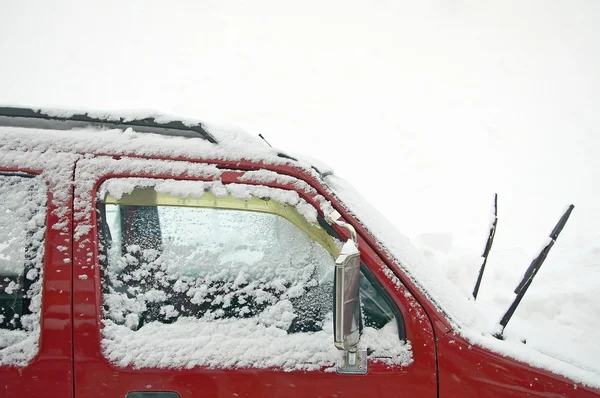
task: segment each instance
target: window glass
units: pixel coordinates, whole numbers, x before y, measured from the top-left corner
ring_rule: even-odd
[[[43,262],[43,254],[46,211],[45,210],[46,192],[44,182],[38,177],[19,175],[0,175],[0,364],[19,362],[23,350],[28,351],[37,348],[37,338],[39,334],[39,315],[41,300],[41,278]],[[31,345],[26,347],[23,342],[31,338]]]
[[[259,322],[273,322],[263,311],[276,304],[295,309],[296,317],[277,321],[281,328],[290,332],[321,329],[323,320],[331,305],[331,290],[334,261],[332,255],[302,231],[279,215],[249,211],[167,206],[129,206],[105,204],[106,220],[110,236],[104,292],[109,317],[116,322],[125,324],[134,330],[152,321],[170,323],[180,317],[237,318],[259,317]],[[120,305],[131,300],[137,305]]]
[[[119,366],[180,368],[198,366],[221,368],[242,367],[298,369],[311,370],[335,365],[343,354],[333,346],[333,280],[335,261],[341,243],[332,238],[315,222],[308,221],[294,205],[273,203],[269,195],[281,196],[281,192],[263,187],[260,198],[241,195],[244,199],[208,194],[208,183],[193,184],[168,181],[156,189],[150,187],[161,182],[143,180],[144,188],[128,189],[126,196],[112,199],[110,180],[100,190],[100,196],[108,199],[98,203],[103,303],[104,311],[102,348],[104,356]],[[365,331],[362,342],[372,355],[390,364],[409,364],[411,352],[398,337],[398,328],[391,310],[373,285],[365,280],[362,284]],[[305,213],[307,204],[299,200],[290,202],[299,204]],[[130,180],[114,187],[132,186]],[[237,183],[236,190],[243,192],[244,186]],[[185,186],[185,197],[176,197],[182,190]],[[285,194],[288,199],[294,195],[293,191]]]
[[[378,289],[374,285],[366,275],[365,277],[365,271],[361,269],[361,276],[359,288],[360,292],[361,306],[364,322],[364,326],[368,327],[372,327],[376,329],[380,329],[396,318],[389,304]]]

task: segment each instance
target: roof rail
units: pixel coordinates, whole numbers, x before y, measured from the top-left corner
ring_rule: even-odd
[[[90,116],[86,113],[74,114],[67,116],[58,116],[43,110],[36,110],[27,108],[5,107],[0,107],[0,126],[24,127],[29,128],[41,128],[57,130],[67,130],[79,127],[96,126],[103,126],[111,128],[124,128],[133,127],[138,132],[154,133],[164,135],[197,138],[202,138],[214,144],[218,144],[215,138],[203,128],[202,124],[198,124],[189,126],[180,121],[162,122],[158,122],[152,117],[129,120],[124,118],[104,119]]]

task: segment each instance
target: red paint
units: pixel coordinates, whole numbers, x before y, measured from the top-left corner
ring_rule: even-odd
[[[459,396],[600,396],[600,391],[584,388],[566,379],[474,346],[452,334],[449,322],[391,259],[377,248],[375,239],[329,193],[311,173],[291,165],[269,165],[251,162],[177,158],[171,159],[214,164],[227,170],[221,177],[223,183],[240,182],[241,171],[265,169],[302,179],[330,201],[343,217],[357,228],[362,261],[390,295],[403,315],[408,339],[411,343],[414,362],[406,367],[388,367],[371,361],[368,374],[363,376],[343,375],[321,371],[293,372],[247,369],[221,370],[197,368],[188,370],[179,370],[118,368],[103,358],[100,349],[101,296],[95,211],[90,211],[93,227],[72,246],[73,231],[79,221],[69,222],[65,231],[59,231],[50,227],[59,220],[49,199],[44,275],[41,342],[39,353],[29,366],[22,368],[0,368],[0,397],[33,397],[48,396],[85,398],[92,397],[124,397],[129,391],[176,391],[183,397],[239,397],[382,396],[454,397]],[[192,179],[185,175],[153,175],[149,173],[106,175],[99,178],[91,193],[93,198],[97,187],[104,179],[114,177],[139,177]],[[245,184],[260,184],[285,189],[297,190],[293,185],[258,182],[243,180]],[[300,196],[319,208],[314,194],[299,191]],[[401,283],[397,285],[385,274],[391,270]],[[68,199],[69,217],[73,207],[73,196]],[[57,246],[68,246],[69,250],[60,252]],[[19,171],[25,171],[31,165],[23,164]],[[49,186],[49,198],[53,198],[53,187]],[[78,275],[87,275],[87,279],[80,279]],[[78,167],[88,160],[79,160]]]
[[[501,356],[469,343],[457,335],[450,333],[437,342],[439,366],[440,397],[475,396],[481,396],[484,390],[486,397],[521,397],[525,396],[540,397],[597,397],[600,391],[584,387],[565,378],[506,357]]]

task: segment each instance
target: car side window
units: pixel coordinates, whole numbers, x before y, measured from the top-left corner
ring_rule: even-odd
[[[131,188],[119,198],[112,197],[110,180],[100,188],[98,203],[102,292],[104,313],[102,348],[105,357],[120,366],[149,367],[188,367],[192,366],[315,369],[334,365],[341,355],[333,346],[333,274],[341,243],[322,229],[307,210],[310,205],[295,197],[296,193],[261,187],[260,197],[240,192],[247,188],[235,183],[233,195],[226,195],[221,184],[211,191],[207,183],[144,181],[145,187]],[[373,286],[365,281],[365,323],[370,332],[365,341],[373,353],[396,343],[403,356],[406,351],[398,337],[394,314],[386,307]],[[123,190],[116,179],[114,192],[122,194]],[[195,192],[192,198],[181,196],[184,188],[186,193]]]
[[[396,315],[393,311],[389,304],[382,294],[380,290],[376,288],[370,278],[366,276],[366,271],[361,270],[361,277],[359,286],[360,292],[361,305],[364,321],[364,326],[380,329],[391,321],[395,319]]]
[[[104,288],[109,317],[134,330],[152,322],[173,323],[179,318],[190,317],[215,320],[234,318],[257,318],[258,322],[268,326],[273,323],[289,333],[322,330],[322,324],[331,304],[330,293],[334,263],[332,255],[289,221],[279,215],[241,210],[169,206],[135,206],[106,204],[107,225],[111,237]],[[122,301],[134,300],[137,305],[119,306]],[[273,311],[282,317],[275,320]]]
[[[41,301],[41,278],[43,270],[44,239],[46,215],[46,188],[41,178],[24,174],[0,174],[0,363],[20,363],[22,357],[32,357],[24,351],[36,350],[39,333],[39,321]]]

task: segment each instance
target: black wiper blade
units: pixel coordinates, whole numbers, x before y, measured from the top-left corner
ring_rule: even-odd
[[[571,204],[559,221],[549,236],[549,242],[544,247],[538,255],[532,262],[526,271],[521,281],[514,291],[515,295],[520,293],[528,282],[531,281],[545,260],[550,250],[567,222],[574,207],[575,206]]]
[[[501,329],[499,333],[495,334],[495,338],[503,339],[503,331],[513,315],[521,301],[523,297],[546,258],[550,250],[553,246],[569,218],[575,205],[571,204],[560,219],[549,236],[549,242],[544,247],[538,255],[532,262],[525,273],[521,281],[515,290],[516,297],[511,305],[502,318],[500,322]]]
[[[498,219],[497,202],[498,194],[497,196],[497,192],[494,197],[494,220],[490,230],[486,246],[482,255],[483,259],[482,265],[481,265],[477,281],[476,282],[473,293],[473,296],[476,300],[480,286],[483,276],[488,257],[492,247],[496,231]]]

